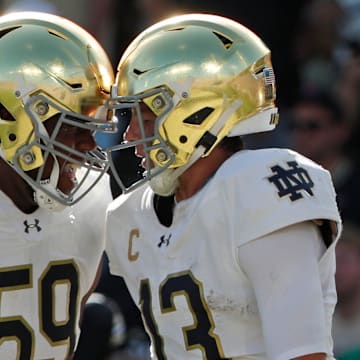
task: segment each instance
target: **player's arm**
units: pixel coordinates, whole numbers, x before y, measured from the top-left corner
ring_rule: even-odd
[[[238,247],[239,264],[248,277],[254,289],[261,319],[266,349],[269,358],[282,359],[322,360],[326,358],[324,354],[332,350],[328,346],[331,330],[329,326],[329,310],[324,305],[322,284],[319,266],[319,260],[327,249],[315,224],[309,221],[289,226]],[[329,267],[330,272],[336,270]]]
[[[314,353],[316,354],[312,354],[298,357],[292,359],[295,360],[325,360],[326,358],[326,354],[322,353]]]
[[[104,258],[104,256],[102,256],[99,264],[97,270],[95,278],[89,290],[83,298],[82,297],[81,304],[81,315],[83,312],[83,310],[86,303],[91,294],[93,293],[96,288],[98,284],[102,273]],[[81,324],[81,319],[80,322]]]
[[[94,281],[91,286],[89,290],[86,294],[81,300],[80,314],[80,318],[79,322],[81,325],[82,320],[82,316],[84,311],[84,307],[87,301],[90,296],[94,291],[97,286],[100,279],[103,266],[103,256],[102,256],[99,264],[97,270],[96,275]],[[70,354],[65,360],[72,360],[74,356],[74,354]]]

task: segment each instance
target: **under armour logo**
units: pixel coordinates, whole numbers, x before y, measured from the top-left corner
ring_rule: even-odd
[[[311,189],[314,185],[314,184],[308,173],[304,168],[300,167],[296,160],[287,162],[289,169],[285,169],[279,165],[271,167],[271,169],[275,175],[268,178],[268,180],[276,186],[278,190],[278,195],[281,197],[288,195],[290,195],[291,202],[297,200],[303,197],[302,191],[306,191],[309,195],[313,196],[313,193]]]
[[[36,229],[38,233],[39,232],[43,229],[39,226],[39,221],[38,219],[34,219],[35,222],[31,224],[30,225],[26,219],[24,222],[23,222],[25,226],[25,230],[23,230],[27,233],[29,233],[29,229]]]
[[[158,246],[160,249],[163,245],[168,246],[170,242],[171,234],[168,234],[170,235],[166,238],[165,239],[165,235],[163,235],[160,237],[160,241],[157,246]]]

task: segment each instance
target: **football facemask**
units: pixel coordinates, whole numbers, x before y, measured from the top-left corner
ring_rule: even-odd
[[[31,185],[35,192],[35,198],[40,206],[53,210],[59,210],[65,206],[75,204],[100,180],[96,177],[90,181],[90,173],[94,172],[101,177],[106,171],[109,165],[105,155],[97,150],[78,150],[59,141],[59,135],[65,129],[74,128],[92,132],[96,131],[113,132],[117,124],[108,116],[98,116],[110,91],[110,86],[113,81],[113,72],[111,64],[104,50],[92,36],[73,22],[55,15],[32,12],[19,12],[0,17],[0,50],[3,56],[0,68],[0,155],[19,175]],[[64,193],[58,188],[63,166],[68,166],[68,178],[72,177],[74,188]],[[48,122],[56,117],[57,123],[50,133],[47,128]],[[46,165],[53,163],[51,175],[46,175]],[[76,177],[69,174],[70,168],[78,173]]]

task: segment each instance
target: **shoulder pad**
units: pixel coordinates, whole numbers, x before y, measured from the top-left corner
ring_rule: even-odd
[[[265,235],[282,228],[302,221],[327,219],[338,224],[339,229],[341,222],[336,202],[335,192],[329,172],[312,161],[293,151],[284,149],[244,150],[230,158],[221,168],[216,176],[222,187],[228,215],[235,226],[239,245]]]

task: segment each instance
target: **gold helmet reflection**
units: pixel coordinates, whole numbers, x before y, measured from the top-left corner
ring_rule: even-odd
[[[144,102],[157,116],[157,126],[149,156],[157,168],[172,169],[186,168],[199,157],[208,155],[217,144],[226,136],[234,136],[271,130],[275,128],[278,118],[275,102],[276,95],[275,80],[271,59],[270,51],[260,38],[247,28],[237,22],[220,16],[201,14],[188,14],[167,19],[152,26],[139,35],[130,45],[120,60],[114,97],[119,96],[111,105],[120,107],[124,106],[124,102]]]
[[[88,115],[104,102],[113,81],[113,72],[111,64],[104,50],[90,34],[74,23],[59,16],[33,12],[19,12],[0,17],[0,136],[2,156],[11,164],[19,149],[34,140],[34,126],[26,109],[25,105],[31,97],[39,95],[41,99],[48,99],[48,102],[40,100],[33,103],[30,108],[43,123],[61,110]],[[19,159],[21,170],[28,171],[39,167],[44,163],[42,152],[39,147],[33,146],[30,154],[26,151],[26,157]]]

